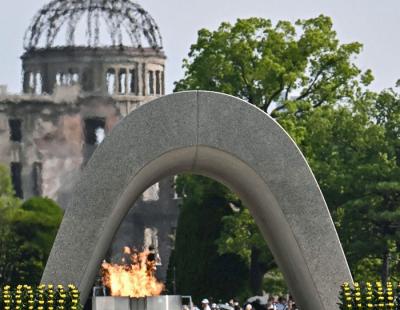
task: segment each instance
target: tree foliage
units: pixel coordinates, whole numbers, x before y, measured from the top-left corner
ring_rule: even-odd
[[[223,92],[243,99],[276,116],[287,109],[300,111],[353,98],[362,85],[368,85],[373,79],[369,70],[361,74],[361,70],[353,63],[353,58],[360,53],[362,46],[359,42],[340,44],[329,17],[321,15],[316,18],[298,20],[294,25],[287,21],[280,21],[274,26],[270,20],[261,18],[238,19],[234,25],[224,23],[215,31],[200,29],[197,42],[191,46],[188,59],[184,60],[185,75],[183,79],[175,83],[175,90],[199,89]]]
[[[292,23],[281,21],[274,26],[270,20],[259,18],[240,19],[234,24],[224,23],[215,31],[199,30],[197,42],[192,45],[187,59],[183,62],[184,78],[175,83],[175,91],[199,89],[223,92],[242,98],[257,106],[277,119],[297,143],[307,158],[320,185],[332,214],[353,272],[361,272],[360,276],[370,276],[378,271],[385,280],[391,266],[398,269],[398,253],[399,195],[400,130],[399,97],[392,89],[376,95],[366,89],[373,77],[369,69],[363,73],[353,62],[363,47],[359,42],[340,44],[329,17],[321,16]],[[207,240],[211,244],[217,242],[219,253],[237,253],[248,263],[250,271],[254,270],[253,263],[266,272],[271,266],[271,257],[248,212],[240,204],[239,199],[232,199],[232,193],[226,193],[239,208],[239,212],[224,215],[216,225],[221,225],[221,232],[217,238]],[[251,260],[253,252],[258,252],[257,262]],[[191,197],[189,192],[186,197],[189,210]],[[204,195],[211,199],[212,194],[203,190]],[[192,183],[193,191],[202,185]],[[190,219],[181,217],[180,224]],[[192,204],[192,213],[199,204]],[[197,273],[205,272],[202,266]],[[184,177],[179,182],[188,182]],[[260,290],[253,288],[253,294]]]
[[[398,236],[395,230],[399,223],[399,175],[398,154],[395,149],[399,138],[393,132],[390,118],[399,118],[395,92],[385,91],[380,94],[365,92],[351,103],[330,105],[305,113],[297,121],[295,138],[312,168],[322,190],[335,221],[347,257],[355,277],[374,280],[380,275],[385,281],[389,273],[384,262],[390,253],[397,250],[393,246]],[[385,117],[381,113],[390,109],[390,117]],[[371,279],[373,272],[376,276]]]
[[[239,200],[235,206],[240,206],[239,210],[232,214],[224,216],[221,221],[222,229],[221,233],[216,241],[218,246],[218,251],[221,255],[225,253],[236,253],[241,256],[244,261],[248,264],[250,273],[248,285],[251,292],[255,295],[262,295],[263,279],[266,272],[274,270],[277,267],[275,263],[272,255],[265,243],[265,242],[248,209],[241,205]]]
[[[22,283],[35,285],[39,283],[49,254],[55,237],[62,218],[63,213],[61,209],[52,199],[35,197],[23,202],[14,196],[8,169],[0,165],[0,235],[0,286],[6,284],[16,285]]]
[[[217,299],[226,299],[242,293],[246,285],[247,266],[238,254],[228,254],[218,255],[217,246],[214,241],[219,237],[221,228],[220,221],[223,216],[233,213],[228,205],[231,198],[229,190],[224,186],[205,177],[187,174],[179,177],[176,190],[183,197],[180,212],[176,237],[175,249],[170,266],[168,285],[171,292],[174,281],[178,294],[192,295],[197,303],[205,296],[211,296]]]

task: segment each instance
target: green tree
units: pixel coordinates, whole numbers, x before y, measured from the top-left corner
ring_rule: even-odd
[[[227,215],[222,218],[222,232],[217,240],[218,250],[221,255],[227,253],[236,253],[242,257],[249,267],[250,275],[249,284],[251,292],[256,295],[262,295],[264,274],[277,268],[272,255],[265,243],[264,239],[250,214],[248,209],[237,203],[236,207],[240,206],[240,209],[231,215]]]
[[[15,197],[12,182],[10,175],[9,169],[4,165],[0,165],[0,211],[7,207],[18,205],[21,201],[19,199]],[[1,219],[1,213],[0,215],[0,221]]]
[[[385,283],[390,276],[397,278],[400,274],[400,235],[399,230],[400,224],[400,97],[393,90],[386,90],[366,102],[358,103],[358,113],[368,119],[362,129],[351,127],[350,120],[348,126],[356,136],[353,140],[347,142],[355,165],[351,167],[348,162],[342,169],[347,169],[351,183],[345,186],[350,192],[346,201],[338,207],[337,211],[340,222],[339,231],[342,237],[347,256],[357,278],[362,275],[364,270],[375,272],[375,280],[378,274]]]
[[[18,260],[18,255],[19,251],[15,236],[13,233],[9,224],[9,210],[12,208],[18,207],[21,203],[19,199],[14,196],[13,186],[8,168],[4,165],[0,165],[0,285],[10,280],[15,264]]]
[[[173,292],[174,283],[179,294],[192,295],[197,303],[206,296],[218,299],[225,299],[240,295],[246,288],[247,281],[243,281],[248,273],[247,265],[239,255],[230,253],[217,255],[217,246],[214,241],[219,237],[221,228],[220,221],[223,216],[233,213],[228,204],[232,196],[226,187],[208,178],[190,174],[186,174],[179,177],[176,186],[177,192],[183,197],[180,209],[180,216],[176,236],[175,250],[169,268],[168,289]]]
[[[11,284],[16,285],[21,283],[28,284],[38,284],[39,282],[59,226],[63,215],[62,209],[54,202],[50,199],[46,198],[35,197],[23,202],[14,196],[11,180],[8,169],[0,164],[0,277],[0,286],[6,284]]]
[[[339,232],[350,267],[357,280],[376,280],[379,276],[384,283],[391,275],[395,280],[400,274],[399,264],[400,236],[399,232],[400,222],[400,169],[399,165],[400,117],[400,96],[390,90],[377,95],[367,92],[353,103],[324,106],[302,114],[296,122],[296,139],[313,170],[329,206]],[[235,251],[249,258],[251,246],[261,247],[263,242],[248,211],[244,210],[239,213],[223,217],[224,228],[218,244],[222,253]],[[286,115],[279,120],[285,124]]]
[[[202,28],[198,33],[197,42],[191,46],[188,59],[184,60],[183,67],[185,74],[183,79],[175,83],[175,91],[198,89],[223,92],[246,100],[276,117],[279,111],[294,110],[300,111],[353,98],[362,85],[368,85],[373,79],[369,70],[363,73],[353,62],[354,57],[360,53],[362,46],[358,41],[347,44],[340,44],[329,17],[321,15],[316,18],[297,21],[294,25],[287,21],[280,21],[274,27],[270,20],[261,18],[239,19],[234,25],[224,23],[214,32]]]
[[[296,141],[307,158],[323,192],[336,224],[350,266],[356,279],[375,280],[380,276],[384,282],[388,279],[391,266],[395,268],[391,276],[395,276],[399,261],[398,252],[400,216],[399,123],[399,97],[390,89],[379,94],[365,92],[353,101],[344,105],[340,103],[304,113],[298,120]]]
[[[15,237],[15,242],[18,246],[18,262],[15,266],[15,271],[11,278],[11,284],[23,283],[35,285],[39,283],[57,232],[62,219],[63,213],[62,209],[53,201],[48,198],[34,197],[24,202],[20,207],[12,209],[9,215],[9,223],[12,232]]]
[[[360,43],[340,44],[330,18],[323,15],[307,20],[299,20],[294,24],[283,20],[274,25],[270,20],[259,18],[239,19],[235,24],[223,23],[215,32],[203,29],[198,32],[197,42],[191,46],[188,59],[184,60],[183,66],[185,74],[183,79],[175,83],[175,91],[198,89],[218,91],[237,96],[257,106],[278,120],[297,142],[301,142],[306,134],[306,126],[300,126],[300,121],[319,108],[352,102],[362,94],[364,89],[373,79],[371,71],[362,72],[354,63],[354,59],[360,52],[362,47]],[[222,235],[218,236],[219,253],[239,253],[250,265],[250,280],[252,292],[257,295],[261,289],[260,274],[267,272],[273,265],[270,260],[271,255],[266,249],[256,227],[245,210],[235,215],[226,215],[225,220],[220,222],[216,221],[217,225],[223,225]],[[204,274],[204,269],[198,268],[196,272]],[[216,240],[210,238],[207,242],[212,243]],[[332,190],[334,196],[340,192]],[[176,243],[181,242],[178,234]],[[182,218],[179,223],[187,221]]]

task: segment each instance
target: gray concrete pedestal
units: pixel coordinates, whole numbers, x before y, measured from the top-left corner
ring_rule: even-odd
[[[105,296],[101,296],[93,297],[92,302],[92,310],[182,310],[182,305],[181,296],[175,295],[163,295],[159,296],[140,298],[118,297]]]

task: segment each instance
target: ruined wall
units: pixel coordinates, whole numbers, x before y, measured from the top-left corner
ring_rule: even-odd
[[[21,57],[23,70],[23,94],[12,96],[2,92],[0,98],[0,162],[10,167],[17,195],[25,199],[35,196],[44,196],[54,199],[65,209],[70,201],[72,189],[97,146],[118,121],[143,104],[165,93],[165,56],[161,49],[124,47],[108,47],[96,48],[67,46],[54,48],[30,49]],[[141,249],[150,245],[155,247],[161,258],[161,264],[158,268],[158,276],[164,281],[172,244],[171,234],[174,234],[178,217],[178,205],[174,195],[173,178],[170,177],[150,187],[135,204],[124,220],[110,247],[108,258],[117,261],[122,249],[126,245]]]
[[[86,119],[104,119],[105,125],[105,132],[109,131],[121,117],[119,112],[108,98],[91,98],[87,100],[78,100],[75,104],[65,103],[56,103],[48,97],[22,97],[16,100],[6,98],[0,101],[0,161],[9,166],[20,165],[21,189],[17,189],[22,199],[37,195],[47,196],[57,201],[64,209],[68,202],[68,195],[75,181],[79,176],[83,164],[90,155],[85,149],[92,146],[86,144],[85,137],[86,133],[85,124]],[[20,131],[18,139],[12,137],[14,131]],[[13,122],[19,122],[19,126],[13,127]]]
[[[63,209],[68,206],[72,189],[86,163],[103,137],[102,133],[97,137],[96,128],[102,128],[104,136],[112,130],[113,126],[127,114],[145,102],[117,102],[110,97],[98,96],[70,99],[74,89],[65,88],[60,90],[67,93],[67,102],[62,101],[62,92],[53,96],[27,96],[5,97],[0,100],[0,162],[10,167],[14,173],[13,178],[18,195],[26,199],[32,196],[45,196],[56,200]],[[135,204],[121,225],[110,247],[108,258],[117,262],[123,246],[128,245],[140,249],[153,245],[157,250],[161,258],[157,274],[161,280],[165,280],[173,240],[172,236],[176,229],[179,210],[173,187],[173,178],[169,177],[149,188]],[[19,131],[16,138],[15,125],[16,120],[19,125]]]

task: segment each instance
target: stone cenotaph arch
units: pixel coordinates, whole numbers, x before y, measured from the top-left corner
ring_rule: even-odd
[[[303,310],[337,310],[338,292],[341,284],[352,279],[337,233],[320,189],[306,161],[297,146],[282,128],[269,116],[258,108],[232,96],[204,91],[190,91],[165,96],[144,105],[130,114],[117,125],[98,148],[87,165],[75,189],[72,201],[67,209],[51,253],[41,283],[75,283],[81,290],[83,301],[87,298],[101,262],[122,220],[135,201],[144,190],[165,176],[188,171],[208,176],[225,184],[238,194],[249,209],[268,244],[297,302]]]

